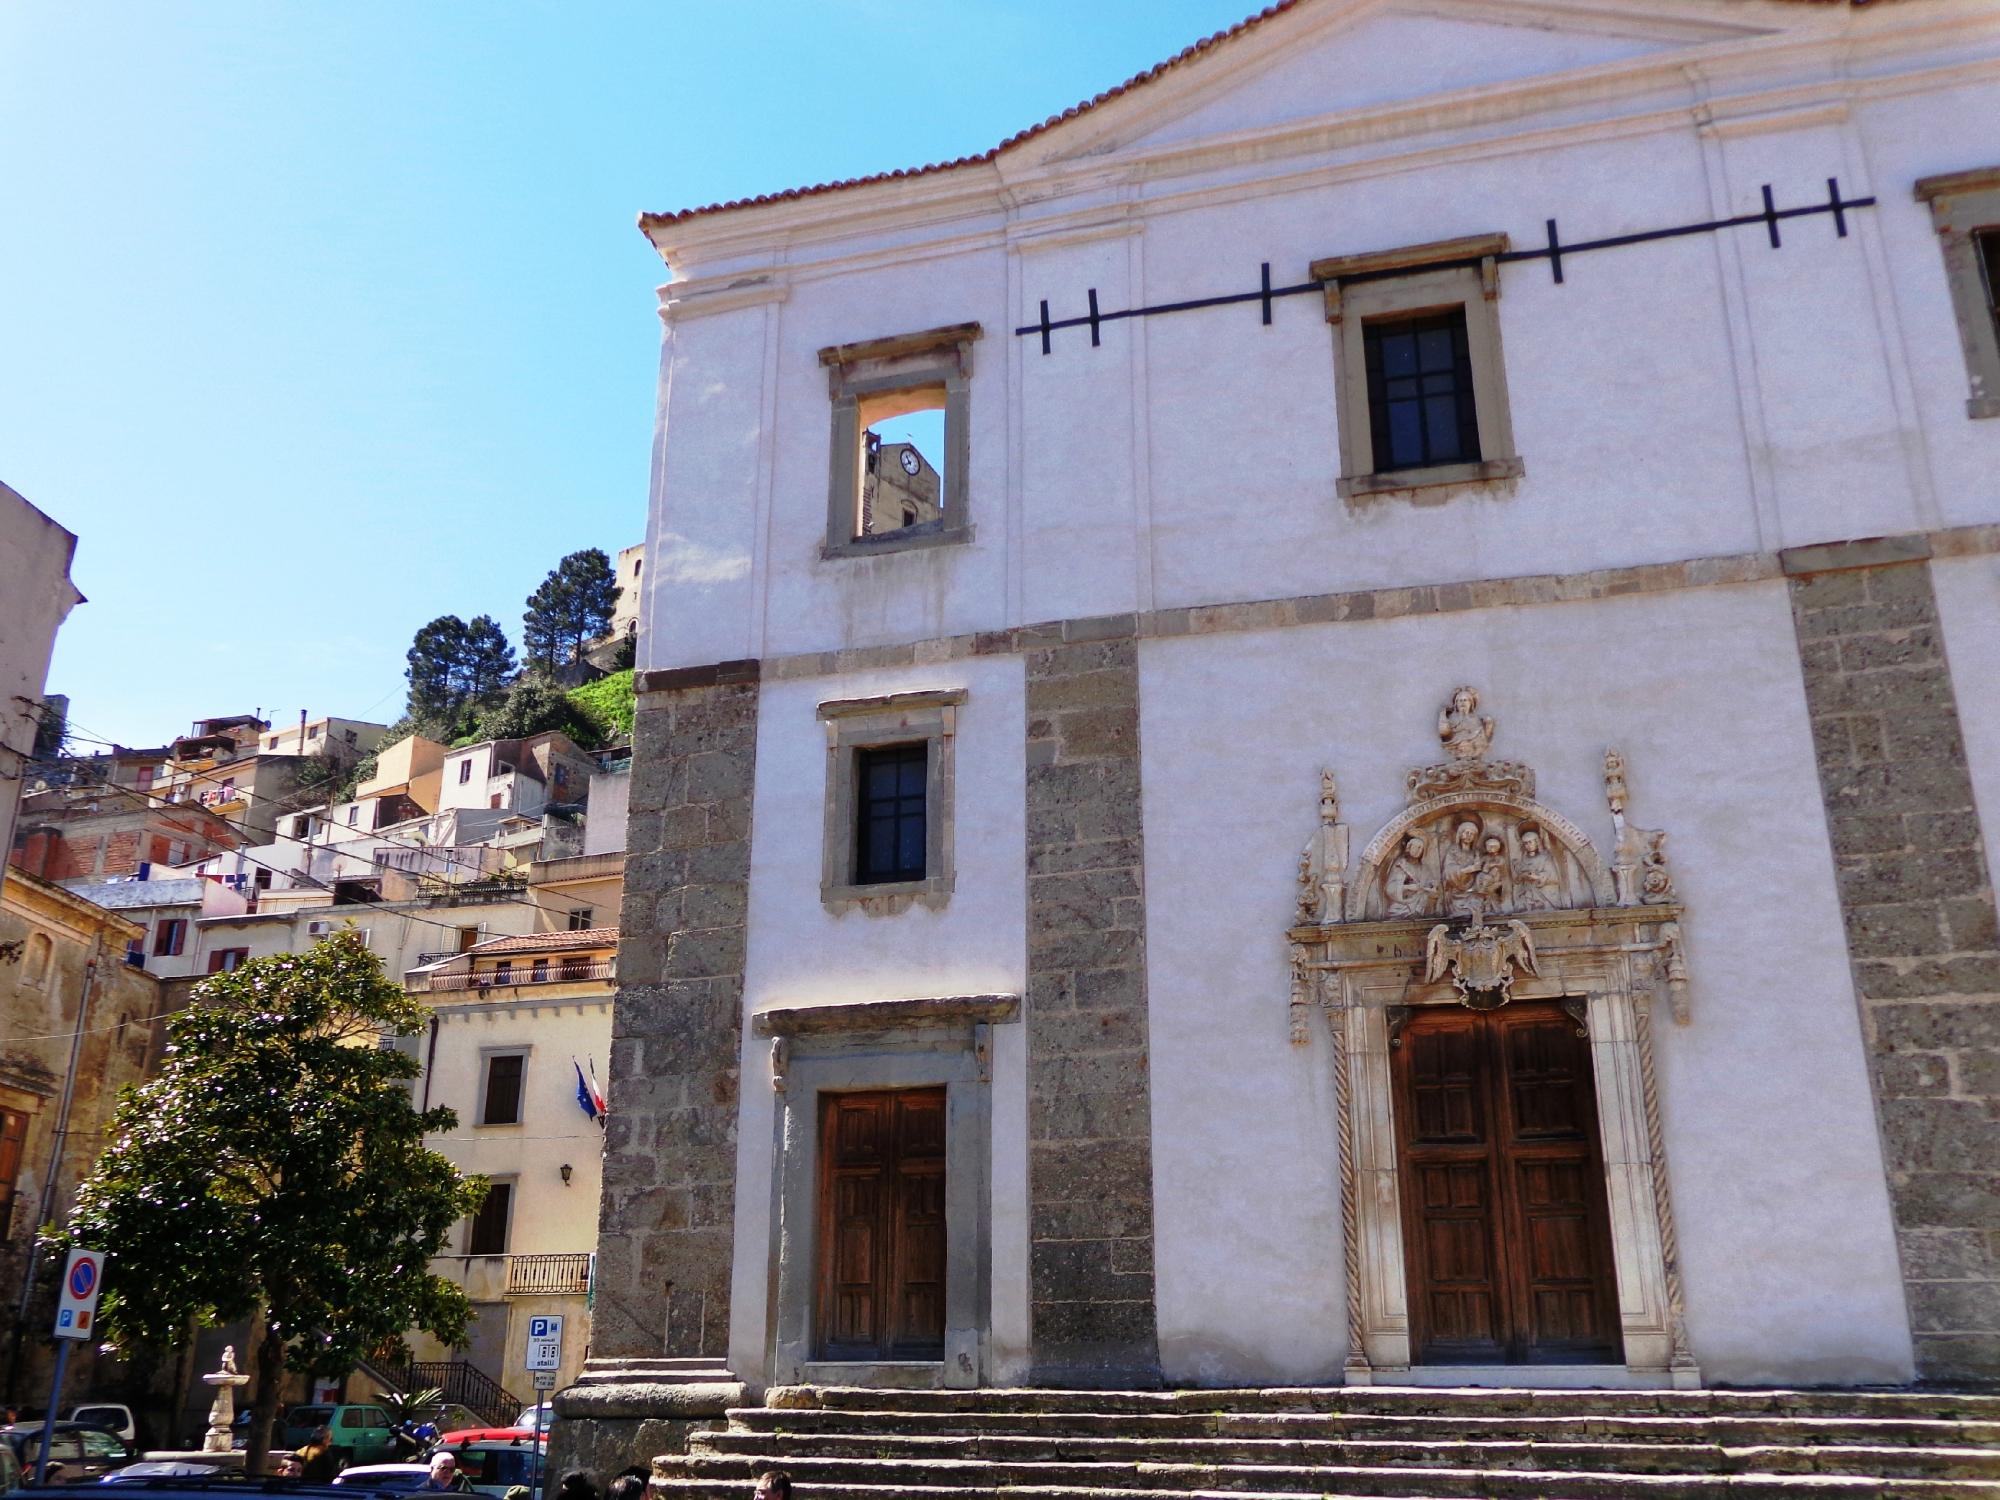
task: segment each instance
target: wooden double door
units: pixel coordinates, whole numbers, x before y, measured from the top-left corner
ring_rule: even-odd
[[[1422,1007],[1410,1017],[1392,1052],[1413,1358],[1424,1364],[1610,1363],[1622,1357],[1590,1046],[1576,1019],[1552,1002],[1517,1002],[1483,1013],[1454,1005]]]
[[[822,1096],[820,1107],[820,1207],[818,1227],[817,1347],[822,1360],[941,1360],[944,1342],[946,1278],[946,1093],[942,1088]]]

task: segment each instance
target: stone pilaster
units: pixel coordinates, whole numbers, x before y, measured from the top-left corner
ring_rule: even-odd
[[[1154,1292],[1152,1179],[1137,646],[1131,617],[1113,617],[1022,633],[1027,666],[1028,1065],[1030,1160],[1030,1292],[1034,1377],[1039,1383],[1078,1386],[1153,1383],[1159,1380]]]
[[[757,662],[706,668],[642,674],[637,712],[617,997],[608,1088],[609,1103],[592,1346],[592,1359],[727,1355],[752,787],[758,703]]]
[[[1898,539],[1786,553],[1793,609],[1856,989],[1861,1003],[1919,1373],[1934,1380],[2000,1376],[2000,935],[1953,687],[1922,538]],[[1986,668],[1976,659],[1960,662],[1960,677]]]

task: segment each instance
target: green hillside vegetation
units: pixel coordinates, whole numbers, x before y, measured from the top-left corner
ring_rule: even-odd
[[[634,671],[629,668],[571,690],[567,696],[571,703],[597,727],[598,738],[583,747],[595,749],[629,741],[633,732],[635,709]]]

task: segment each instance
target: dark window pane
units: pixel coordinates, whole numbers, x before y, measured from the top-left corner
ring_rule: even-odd
[[[2000,334],[2000,229],[1976,233],[1974,237],[1985,282],[1986,300],[1994,318],[1996,334]]]
[[[865,884],[918,880],[925,877],[926,828],[927,744],[916,744],[865,749],[857,752],[855,882]]]
[[[1471,365],[1462,307],[1446,313],[1366,324],[1364,335],[1374,467],[1377,473],[1480,459]]]
[[[489,1125],[519,1123],[521,1090],[525,1058],[519,1054],[498,1055],[489,1059],[486,1094],[481,1123]]]
[[[466,1253],[473,1255],[497,1255],[506,1253],[508,1220],[511,1195],[511,1183],[496,1182],[490,1185],[489,1193],[472,1220]]]

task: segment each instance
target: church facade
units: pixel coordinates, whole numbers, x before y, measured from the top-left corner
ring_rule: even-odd
[[[602,1370],[720,1369],[748,1386],[1896,1383],[2000,1376],[2000,953],[1991,870],[2000,852],[2000,287],[2000,13],[1974,0],[1859,5],[1750,0],[1288,0],[1061,117],[964,162],[641,220],[669,267],[592,1360]],[[938,498],[881,523],[865,500],[887,454]]]

